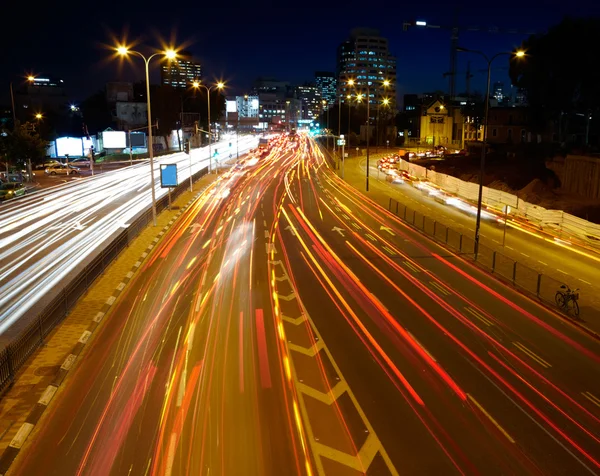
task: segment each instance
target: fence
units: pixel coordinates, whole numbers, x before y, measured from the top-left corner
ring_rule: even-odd
[[[498,275],[515,286],[535,295],[540,299],[554,305],[556,292],[563,283],[549,276],[540,273],[480,243],[478,249],[477,257],[474,252],[475,244],[474,239],[470,236],[462,234],[431,218],[413,210],[393,198],[389,198],[388,209],[397,216],[438,241],[443,243],[462,254],[470,257],[485,268]]]
[[[131,243],[152,220],[152,210],[148,209],[116,237],[78,274],[64,287],[61,293],[42,310],[23,332],[0,352],[0,397],[4,394],[14,381],[16,373],[24,365],[27,360],[43,343],[46,337],[68,314],[80,298],[118,255]],[[189,185],[187,180],[171,191],[171,198],[174,199],[188,189]],[[167,194],[156,202],[157,212],[161,212],[168,207],[169,199]],[[193,175],[193,181],[197,180],[208,172],[206,167]]]
[[[558,233],[560,237],[564,236],[580,240],[582,244],[600,249],[600,225],[579,218],[559,210],[551,210],[529,203],[510,193],[486,187],[483,187],[483,194],[482,201],[484,205],[504,211],[505,206],[509,206],[509,216],[518,217],[542,229],[548,229]],[[447,192],[469,201],[476,202],[478,198],[478,184],[463,181],[455,177],[429,170],[424,167],[400,159],[399,169],[404,170],[417,177],[425,179],[437,185]]]

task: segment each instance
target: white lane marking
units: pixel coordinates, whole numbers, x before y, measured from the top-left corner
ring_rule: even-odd
[[[56,392],[58,387],[57,387],[53,385],[49,385],[44,392],[38,401],[39,404],[47,406],[53,397]]]
[[[69,354],[63,363],[60,368],[67,371],[70,369],[74,362],[76,358],[77,357],[73,354]]]
[[[589,285],[591,285],[591,283],[584,280],[580,278],[578,278],[579,280]]]
[[[545,266],[547,266],[547,263],[543,262],[539,260],[538,261],[539,263]]]
[[[33,424],[29,423],[23,423],[23,424],[9,444],[9,446],[18,449],[20,449],[31,432],[34,426]]]
[[[522,252],[521,253],[522,255],[528,258],[530,258],[530,256]]]

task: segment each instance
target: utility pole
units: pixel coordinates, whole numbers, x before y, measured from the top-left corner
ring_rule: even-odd
[[[470,67],[471,63],[470,60],[467,64],[466,77],[466,90],[467,98],[470,98],[470,81],[473,76],[470,71]]]

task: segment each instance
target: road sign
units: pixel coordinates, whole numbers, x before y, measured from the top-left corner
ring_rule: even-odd
[[[338,139],[337,141],[337,145],[342,146],[340,145],[345,145],[345,143],[346,143],[344,139]]]
[[[161,180],[161,188],[168,188],[177,187],[178,184],[177,179],[177,164],[163,164],[160,166]]]

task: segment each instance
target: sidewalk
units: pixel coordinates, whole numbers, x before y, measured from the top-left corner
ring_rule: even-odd
[[[77,304],[69,315],[48,337],[44,346],[36,351],[19,373],[15,382],[0,401],[0,453],[5,452],[0,459],[0,473],[4,473],[6,460],[12,461],[35,424],[28,426],[32,418],[37,421],[56,392],[60,394],[60,384],[68,371],[76,362],[77,357],[89,339],[93,338],[94,330],[98,325],[103,325],[102,318],[151,250],[172,224],[187,208],[191,201],[216,179],[215,173],[203,177],[194,184],[192,193],[188,190],[175,200],[171,211],[165,210],[157,218],[157,227],[148,226],[116,259]],[[7,457],[6,453],[15,453]]]
[[[600,291],[597,284],[578,283],[572,287],[581,287],[581,296],[579,304],[581,308],[581,313],[578,319],[573,321],[578,326],[595,337],[600,338]],[[535,259],[524,259],[519,255],[518,250],[510,251],[487,240],[485,246],[491,252],[495,252],[521,264],[525,267],[547,276],[558,283],[565,282],[571,285],[576,282],[575,277],[568,275],[561,275],[558,271],[539,267]],[[373,170],[374,163],[371,163],[371,185],[368,196],[387,209],[389,197],[393,197],[401,202],[405,202],[400,190],[396,190],[394,185],[390,184],[383,173],[377,179],[377,172]],[[362,193],[367,194],[364,187],[365,171],[365,157],[361,156],[357,158],[346,159],[345,181]],[[422,215],[438,221],[446,227],[467,235],[471,234],[472,230],[467,229],[459,223],[435,213],[424,204],[419,210]],[[494,272],[493,275],[505,281],[501,273]],[[413,208],[413,204],[404,204],[409,208]],[[485,270],[490,271],[490,266],[484,266]],[[553,303],[554,290],[550,299]],[[338,175],[342,175],[338,169]]]

